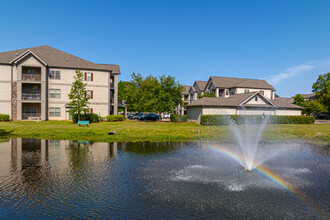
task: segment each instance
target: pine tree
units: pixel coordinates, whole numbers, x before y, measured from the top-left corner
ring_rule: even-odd
[[[72,115],[77,114],[78,116],[78,120],[80,120],[80,115],[88,106],[90,97],[87,97],[86,85],[88,84],[83,83],[83,74],[79,69],[77,70],[76,71],[76,76],[74,76],[75,81],[72,84],[71,90],[69,94],[68,95],[70,100],[72,100],[66,105],[71,109],[66,112],[68,112]]]

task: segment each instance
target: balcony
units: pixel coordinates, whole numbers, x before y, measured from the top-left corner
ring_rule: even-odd
[[[41,81],[41,75],[39,74],[24,74],[23,72],[22,77],[22,81]]]
[[[25,81],[41,81],[41,68],[39,67],[31,67],[23,66],[22,69],[22,80]]]
[[[40,101],[41,99],[41,93],[22,93],[22,100],[36,101]]]
[[[22,115],[22,119],[29,120],[41,120],[41,115],[40,111],[39,113],[27,113],[23,112]]]

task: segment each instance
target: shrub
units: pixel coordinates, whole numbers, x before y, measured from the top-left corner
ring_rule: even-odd
[[[116,114],[118,115],[110,115],[106,116],[105,121],[107,122],[122,121],[126,118],[122,115]]]
[[[10,119],[10,115],[6,114],[0,114],[0,121],[9,121]]]
[[[171,122],[187,122],[188,118],[188,116],[186,115],[181,115],[183,116],[176,114],[171,114],[170,119]]]
[[[98,121],[100,121],[98,122],[103,121],[103,117],[102,116],[98,116]]]
[[[229,124],[231,120],[237,124],[242,124],[246,122],[258,124],[258,123],[262,123],[264,119],[264,116],[260,115],[202,115],[200,124],[203,125],[227,125]],[[315,122],[315,118],[312,116],[267,116],[265,117],[269,117],[267,123],[270,124],[312,124]]]
[[[81,114],[80,116],[80,120],[83,121],[89,121],[91,123],[95,123],[99,122],[99,116],[97,114],[93,113],[90,113],[86,114]],[[74,114],[72,117],[73,122],[75,122],[75,124],[78,120],[78,114]]]

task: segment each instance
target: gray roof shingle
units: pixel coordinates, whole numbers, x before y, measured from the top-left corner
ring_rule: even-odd
[[[266,82],[268,81],[256,79],[250,79],[238,78],[224,77],[212,76],[210,77],[215,87],[220,88],[252,88],[263,89],[267,89],[276,90],[271,85]]]
[[[114,73],[120,74],[120,70],[119,65],[103,64],[97,64],[78,57],[49,46],[45,45],[43,46],[33,47],[29,48],[10,51],[0,53],[0,64],[10,64],[10,62],[24,53],[29,50],[37,56],[43,61],[50,67],[55,67],[72,68],[76,69],[78,68],[83,69],[102,70],[111,71]]]
[[[205,97],[197,100],[187,105],[188,107],[199,106],[213,106],[222,107],[220,106],[229,107],[237,107],[245,101],[254,95],[259,92],[249,92],[251,93],[246,93],[231,95],[231,96],[227,98],[223,97]],[[302,109],[303,108],[299,106],[291,103],[286,99],[278,98],[270,100],[264,97],[267,100],[271,103],[275,105],[275,107],[280,108]],[[246,104],[243,106],[248,107],[270,107],[270,105],[260,104],[262,105],[254,105]]]

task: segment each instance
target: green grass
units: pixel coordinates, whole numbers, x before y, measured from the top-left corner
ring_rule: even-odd
[[[82,140],[94,142],[104,142],[125,141],[129,142],[146,141],[187,141],[210,140],[231,141],[232,137],[228,126],[202,126],[196,123],[183,123],[161,122],[143,122],[126,120],[121,122],[107,122],[91,124],[89,127],[81,127],[68,121],[40,121],[42,122],[27,121],[0,122],[0,140],[7,139],[13,137],[49,139],[78,140]],[[293,139],[329,143],[330,141],[330,124],[294,125],[272,125],[268,126],[264,136],[264,140],[271,141],[279,139],[284,140]],[[115,131],[117,135],[106,135],[110,131]],[[200,134],[197,133],[200,129]]]

